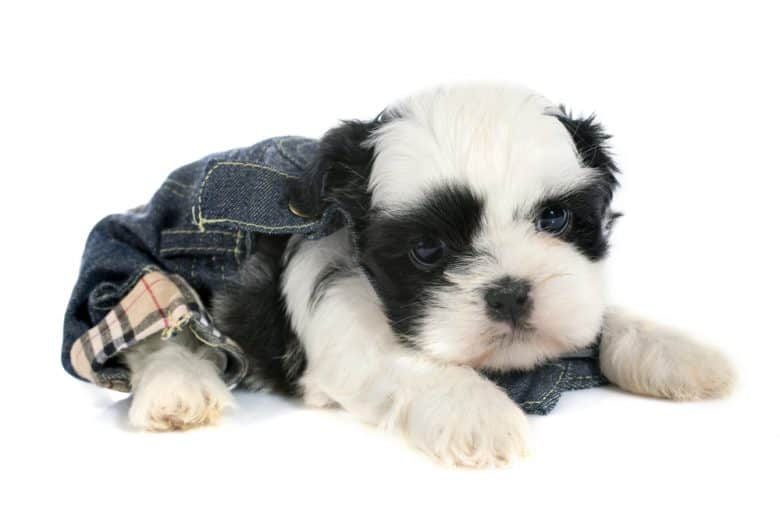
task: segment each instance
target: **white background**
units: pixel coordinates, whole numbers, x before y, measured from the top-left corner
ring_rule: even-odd
[[[3,327],[0,432],[0,518],[127,519],[199,518],[240,519],[356,518],[421,519],[777,519],[779,421],[778,256],[778,16],[764,3],[650,5],[535,2],[359,3],[324,1],[310,6],[281,2],[180,4],[28,2],[0,6],[0,110],[2,269],[1,318]],[[441,82],[482,79],[523,82],[580,112],[596,111],[613,135],[624,186],[616,205],[627,214],[615,230],[610,279],[615,301],[683,328],[728,352],[740,370],[741,382],[732,399],[710,403],[678,404],[634,397],[610,388],[568,393],[550,416],[532,418],[535,454],[528,460],[499,471],[466,471],[440,468],[398,440],[333,411],[315,411],[271,396],[240,394],[241,408],[213,429],[164,435],[132,432],[124,420],[128,405],[124,395],[95,388],[67,376],[58,364],[62,317],[88,230],[101,216],[145,203],[171,169],[209,153],[283,134],[319,135],[342,118],[371,117],[399,95]]]

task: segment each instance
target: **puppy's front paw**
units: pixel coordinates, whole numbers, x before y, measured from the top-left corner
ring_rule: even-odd
[[[474,467],[490,467],[503,466],[515,458],[528,455],[528,424],[524,413],[506,394],[489,382],[474,377],[463,380],[443,383],[418,395],[409,404],[406,421],[407,434],[415,445],[444,464]]]
[[[217,374],[211,363],[205,360],[192,360],[177,366],[155,366],[148,368],[138,380],[129,413],[130,424],[135,427],[152,431],[163,431],[182,430],[216,423],[224,408],[233,406],[234,402],[229,391]]]
[[[718,398],[726,396],[732,392],[736,378],[736,373],[730,361],[718,351],[701,346],[695,345],[699,350],[696,361],[691,362],[687,367],[683,366],[683,373],[676,384],[667,387],[667,396],[672,399],[683,400]]]
[[[613,311],[607,318],[602,338],[601,367],[608,379],[625,389],[636,393],[676,400],[691,400],[722,397],[732,390],[737,375],[728,359],[716,350],[698,343],[679,331],[625,313]]]

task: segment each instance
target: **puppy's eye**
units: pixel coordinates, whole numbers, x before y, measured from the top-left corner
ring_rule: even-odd
[[[558,235],[564,232],[568,227],[571,217],[571,213],[568,209],[558,205],[551,205],[542,209],[536,220],[536,225],[539,230],[554,235]]]
[[[423,268],[430,268],[439,264],[443,259],[446,253],[446,244],[440,239],[428,237],[418,240],[411,249],[409,253],[411,258],[416,265]]]

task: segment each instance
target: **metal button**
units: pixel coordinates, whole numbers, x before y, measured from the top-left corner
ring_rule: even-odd
[[[291,213],[297,216],[305,219],[308,218],[312,217],[312,216],[305,213],[300,210],[294,206],[292,202],[288,202],[288,208]]]

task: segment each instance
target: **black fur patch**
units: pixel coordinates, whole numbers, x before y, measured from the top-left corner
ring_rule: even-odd
[[[589,259],[595,261],[602,259],[608,253],[608,228],[614,218],[610,212],[609,207],[612,195],[611,188],[605,183],[598,181],[579,189],[561,196],[546,199],[537,205],[537,215],[545,206],[561,206],[567,208],[571,213],[571,220],[564,232],[557,236],[561,240],[571,243]]]
[[[597,121],[594,114],[586,117],[575,118],[562,104],[559,108],[560,112],[554,116],[563,124],[570,135],[575,145],[583,165],[597,170],[603,174],[605,183],[614,190],[618,184],[616,174],[620,172],[612,156],[608,142],[611,137]]]
[[[280,287],[280,279],[282,271],[282,256],[290,236],[256,235],[254,250],[240,268],[237,279],[228,282],[223,290],[216,295],[211,307],[216,327],[240,345],[249,360],[249,370],[240,387],[252,390],[268,388],[287,395],[301,395],[297,383],[306,368],[305,352],[291,326]]]
[[[291,181],[289,188],[291,201],[296,208],[309,215],[320,215],[328,205],[335,203],[350,215],[357,230],[362,229],[370,206],[370,196],[368,185],[373,159],[374,149],[364,146],[371,134],[382,124],[378,116],[374,121],[345,120],[341,125],[330,130],[321,139],[317,156],[307,168],[306,175]]]
[[[228,283],[223,291],[214,297],[212,309],[217,327],[241,346],[249,359],[249,372],[240,385],[245,388],[254,389],[265,387],[287,394],[298,395],[300,391],[297,382],[306,368],[305,351],[292,329],[280,287],[281,274],[289,259],[295,255],[303,239],[297,236],[283,259],[284,252],[290,236],[268,236],[256,234],[256,249],[241,266],[237,279]],[[368,182],[374,151],[362,145],[380,124],[378,119],[369,122],[347,121],[326,133],[320,141],[316,157],[307,167],[307,174],[289,184],[290,203],[308,215],[318,215],[329,205],[334,203],[349,213],[356,227],[362,226],[370,204]],[[328,287],[342,272],[344,267],[330,266],[321,274],[311,296],[310,305],[314,307]]]
[[[444,276],[445,271],[480,253],[473,250],[472,241],[482,222],[484,202],[468,188],[460,186],[445,186],[425,194],[421,204],[403,211],[392,213],[377,209],[360,237],[361,264],[382,302],[391,327],[403,338],[408,339],[414,335],[417,326],[430,304],[425,294],[430,290],[450,284]],[[442,239],[447,246],[447,251],[441,263],[430,269],[421,269],[412,261],[409,251],[422,238]]]
[[[561,238],[576,245],[590,260],[598,260],[604,257],[608,250],[608,237],[614,221],[622,215],[612,212],[610,206],[614,191],[619,185],[617,178],[619,170],[611,154],[609,143],[610,136],[592,114],[586,117],[575,117],[562,105],[555,116],[567,130],[575,145],[582,165],[596,170],[601,175],[589,186],[553,200],[548,200],[541,204],[540,208],[549,204],[560,204],[570,209],[574,213],[571,225]]]

